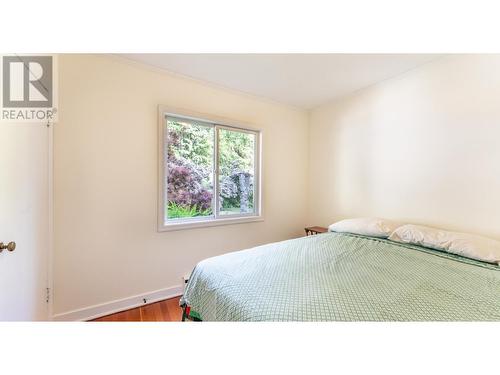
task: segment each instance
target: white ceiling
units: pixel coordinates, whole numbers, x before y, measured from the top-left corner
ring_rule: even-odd
[[[439,55],[425,54],[125,54],[121,56],[179,74],[225,87],[305,109],[310,109],[322,104],[402,73],[439,57]]]

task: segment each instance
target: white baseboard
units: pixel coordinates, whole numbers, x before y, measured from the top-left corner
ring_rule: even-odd
[[[158,301],[175,297],[182,295],[184,286],[180,285],[146,293],[104,303],[53,315],[52,320],[57,321],[85,321],[108,315]],[[146,303],[143,302],[145,298]]]

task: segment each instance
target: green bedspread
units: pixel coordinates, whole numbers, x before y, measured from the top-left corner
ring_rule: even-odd
[[[181,301],[190,307],[192,317],[210,321],[476,321],[500,321],[500,267],[446,253],[420,247],[400,244],[391,241],[347,234],[327,233],[262,246],[207,259],[201,262],[195,267]]]

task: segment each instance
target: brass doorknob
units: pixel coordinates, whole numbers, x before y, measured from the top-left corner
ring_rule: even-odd
[[[14,242],[10,242],[7,244],[6,245],[2,242],[0,242],[0,252],[1,252],[5,249],[6,249],[11,252],[15,250],[16,246],[16,243]]]

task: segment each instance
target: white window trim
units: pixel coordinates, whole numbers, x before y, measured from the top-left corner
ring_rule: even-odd
[[[157,217],[157,224],[159,232],[171,231],[196,228],[263,221],[262,178],[262,131],[249,124],[239,121],[235,121],[207,114],[199,113],[182,109],[169,107],[160,105],[158,113],[158,194]],[[181,118],[203,122],[217,125],[215,137],[216,142],[218,142],[218,129],[222,128],[233,129],[241,131],[247,131],[256,134],[254,168],[255,168],[254,181],[255,190],[254,195],[255,213],[235,215],[217,215],[219,202],[219,182],[214,180],[215,209],[214,216],[208,219],[192,218],[165,223],[165,198],[166,194],[165,177],[165,172],[166,148],[164,147],[166,140],[165,124],[166,116]],[[217,160],[215,160],[214,168],[218,169]],[[217,155],[217,145],[215,145],[215,155]]]

